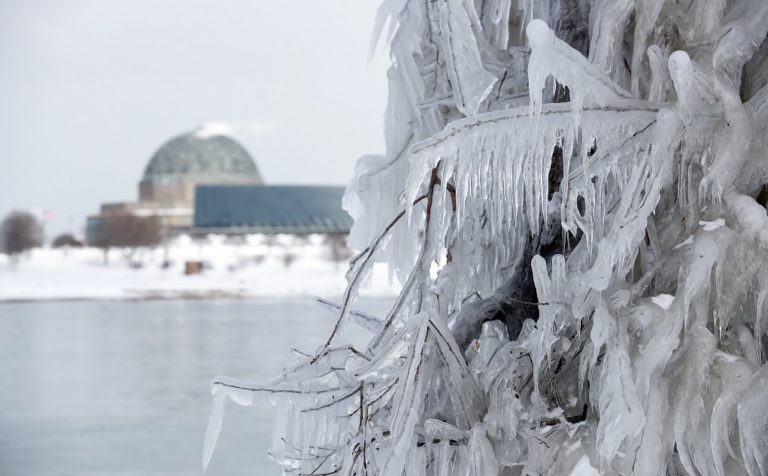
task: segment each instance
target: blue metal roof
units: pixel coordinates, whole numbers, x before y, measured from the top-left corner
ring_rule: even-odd
[[[342,208],[341,203],[344,187],[336,186],[241,185],[225,185],[207,186],[203,185],[196,188],[194,223],[196,231],[205,232],[238,233],[348,233],[353,220]]]

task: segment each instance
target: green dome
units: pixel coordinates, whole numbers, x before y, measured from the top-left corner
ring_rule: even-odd
[[[150,181],[166,179],[172,177],[211,175],[219,176],[230,175],[261,182],[261,177],[255,162],[245,148],[233,139],[225,135],[219,134],[207,134],[202,130],[181,135],[170,140],[159,148],[152,157],[144,172],[143,181]]]

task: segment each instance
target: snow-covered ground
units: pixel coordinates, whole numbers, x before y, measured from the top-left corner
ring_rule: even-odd
[[[95,248],[37,249],[22,257],[16,266],[11,266],[7,256],[0,254],[0,301],[60,299],[117,299],[255,297],[300,295],[339,296],[345,285],[346,260],[333,261],[330,249],[322,236],[313,235],[305,239],[280,235],[273,237],[254,235],[238,241],[213,236],[201,241],[184,236],[178,237],[163,248],[137,251],[129,261],[126,250],[111,250],[106,265],[103,251]],[[390,282],[386,266],[376,264],[368,284],[360,294],[370,296],[388,296],[397,292],[397,285]],[[184,275],[186,261],[201,261],[206,265],[200,275]]]

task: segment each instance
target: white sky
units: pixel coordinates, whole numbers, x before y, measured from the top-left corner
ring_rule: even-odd
[[[48,238],[61,231],[81,231],[85,216],[96,212],[101,202],[136,200],[139,179],[149,158],[163,141],[208,122],[229,124],[256,160],[267,183],[347,183],[358,156],[383,151],[383,115],[386,99],[386,55],[380,52],[373,60],[368,60],[368,46],[379,0],[0,0],[0,216],[15,208],[34,208],[49,212]]]

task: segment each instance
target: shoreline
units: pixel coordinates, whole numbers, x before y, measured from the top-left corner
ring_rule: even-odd
[[[265,244],[262,237],[251,237],[249,244],[232,244],[216,237],[201,241],[193,241],[187,237],[179,237],[163,249],[147,250],[135,256],[133,263],[121,258],[123,250],[110,251],[110,265],[103,265],[103,251],[93,248],[85,248],[64,250],[47,248],[31,250],[16,267],[11,268],[5,255],[0,255],[0,303],[60,302],[71,301],[115,301],[253,299],[264,298],[342,296],[346,287],[348,266],[345,261],[329,259],[327,248],[319,238],[297,243],[290,237],[280,237],[282,244]],[[374,262],[359,295],[388,297],[396,295],[401,286],[391,280],[387,265]],[[203,263],[202,269],[192,274],[186,273],[185,262]]]
[[[137,302],[160,301],[241,301],[252,300],[256,301],[290,299],[308,299],[312,300],[318,297],[329,299],[328,294],[314,293],[279,294],[273,295],[250,294],[223,292],[200,293],[184,291],[174,294],[151,293],[139,296],[54,296],[32,297],[0,297],[0,306],[11,304],[19,304],[85,302]],[[361,293],[359,299],[393,299],[397,298],[397,293]],[[341,299],[343,291],[331,296]]]

